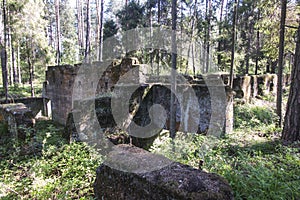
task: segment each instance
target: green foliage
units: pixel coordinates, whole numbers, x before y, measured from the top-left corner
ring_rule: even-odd
[[[216,140],[212,140],[204,136],[180,133],[178,133],[174,141],[169,139],[167,133],[157,139],[151,149],[152,152],[161,154],[173,160],[187,164],[198,168],[199,164],[203,162],[202,169],[206,171],[216,173],[224,177],[230,184],[234,192],[235,199],[259,199],[263,200],[274,199],[300,199],[300,181],[299,177],[300,171],[300,158],[299,143],[289,146],[282,145],[276,134],[281,131],[275,125],[276,115],[272,109],[267,104],[263,106],[243,105],[236,105],[234,110],[235,116],[235,130],[232,134],[228,134],[223,138]]]
[[[65,0],[60,2],[60,14],[61,16],[60,21],[62,36],[62,45],[61,60],[61,64],[73,64],[77,62],[77,55],[79,51],[77,44],[76,31],[75,26],[74,28],[74,23],[76,20],[74,11],[70,6],[69,0]]]
[[[229,183],[233,189],[234,193],[235,199],[258,199],[262,200],[275,199],[300,199],[300,181],[299,177],[300,171],[299,149],[282,145],[279,140],[266,138],[254,139],[255,133],[246,133],[236,132],[216,141],[208,145],[209,140],[206,140],[204,136],[198,135],[187,135],[179,133],[173,144],[167,137],[157,139],[151,151],[157,153],[164,155],[169,158],[176,161],[191,165],[198,168],[199,162],[203,162],[202,169],[206,171],[216,173],[224,177]]]
[[[157,138],[155,142],[151,148],[150,149],[151,152],[164,155],[165,156],[172,160],[175,160],[182,163],[187,164],[191,164],[194,166],[196,165],[195,160],[194,161],[195,155],[193,154],[197,154],[198,149],[201,145],[205,139],[205,136],[200,136],[202,135],[197,136],[194,134],[189,134],[177,133],[177,134],[176,138],[172,141],[172,140],[169,136],[169,132],[165,132],[165,134],[163,134]]]
[[[117,34],[118,30],[117,25],[113,20],[109,20],[104,23],[103,34],[103,40],[104,40],[113,36]]]
[[[247,104],[245,105],[234,106],[234,127],[237,128],[249,128],[257,130],[261,129],[263,127],[271,126],[275,124],[277,119],[277,116],[274,110],[266,106],[255,106]]]
[[[241,144],[232,144],[232,141],[227,140],[222,142],[206,155],[205,162],[205,168],[209,171],[217,173],[223,176],[228,180],[234,191],[236,199],[296,199],[300,198],[300,192],[299,194],[300,185],[299,176],[300,170],[299,152],[294,148],[282,146],[278,141],[266,141],[259,143],[255,143],[245,146],[241,146]]]
[[[9,98],[20,98],[27,97],[31,96],[31,90],[30,85],[26,84],[18,85],[17,83],[16,85],[10,86],[8,90],[9,92]],[[41,96],[42,94],[42,84],[36,84],[34,85],[35,89],[35,95],[37,96]],[[0,87],[0,93],[3,94],[4,94],[4,90],[3,87]]]
[[[92,185],[96,176],[95,171],[100,164],[102,159],[92,148],[83,143],[76,143],[68,144],[65,140],[61,138],[61,132],[63,129],[46,121],[42,121],[37,123],[38,132],[33,142],[26,144],[28,145],[38,146],[40,150],[38,150],[32,155],[21,156],[25,143],[19,144],[14,141],[9,141],[2,138],[0,148],[0,164],[1,168],[0,175],[0,185],[1,183],[0,196],[1,199],[87,199],[93,198],[93,194]]]
[[[7,135],[8,131],[8,124],[6,123],[1,122],[0,125],[0,139],[2,135],[3,136]]]
[[[145,24],[146,19],[144,15],[145,10],[144,6],[143,6],[136,1],[129,1],[127,7],[125,7],[117,13],[117,16],[119,20],[122,27],[122,30],[125,31],[139,27],[143,27]]]

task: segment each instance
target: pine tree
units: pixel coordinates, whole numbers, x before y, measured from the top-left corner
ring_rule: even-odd
[[[295,59],[291,76],[291,83],[289,96],[287,104],[287,108],[285,116],[284,126],[282,134],[282,139],[289,142],[300,141],[300,104],[299,100],[300,98],[300,84],[299,80],[300,74],[300,20],[299,22],[297,34],[297,39],[296,44]]]

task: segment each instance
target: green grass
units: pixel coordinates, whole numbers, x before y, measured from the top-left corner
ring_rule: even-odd
[[[1,168],[0,173],[0,198],[3,199],[93,199],[93,193],[92,185],[96,175],[96,168],[100,165],[102,158],[89,147],[82,143],[76,143],[68,144],[61,136],[62,128],[57,128],[54,124],[44,121],[37,124],[37,128],[43,128],[38,131],[35,141],[29,140],[22,143],[15,141],[9,141],[2,138],[0,148],[1,159],[0,164]],[[25,149],[23,147],[31,148],[33,145],[35,150],[31,155],[23,156],[22,153]]]
[[[204,145],[209,143],[205,140],[204,136],[187,136],[180,133],[174,144],[166,137],[162,137],[157,140],[151,150],[153,152],[162,154],[171,159],[193,166],[197,168],[201,159],[204,163],[202,169],[208,172],[216,173],[226,178],[234,192],[235,199],[263,199],[267,200],[272,199],[300,199],[300,149],[286,146],[283,146],[279,140],[275,138],[261,137],[257,136],[255,132],[249,133],[236,132],[216,141],[209,145]],[[172,148],[175,143],[175,150]]]
[[[19,98],[30,97],[31,95],[31,89],[29,84],[21,84],[23,85],[19,85],[9,86],[8,91],[8,98],[11,99]],[[42,84],[36,84],[34,85],[35,91],[35,96],[41,96],[42,94]],[[4,99],[5,96],[4,89],[1,85],[0,90],[0,98],[3,99]]]
[[[276,128],[274,124],[276,119],[276,115],[272,109],[265,106],[262,107],[250,105],[239,105],[235,110],[235,130],[232,134],[228,134],[224,137],[217,140],[212,140],[208,139],[204,136],[198,135],[178,133],[174,143],[165,135],[157,139],[151,149],[152,152],[158,153],[164,155],[169,158],[195,167],[199,167],[199,161],[203,162],[202,169],[208,172],[216,173],[226,178],[234,192],[235,199],[258,199],[262,200],[277,199],[300,199],[300,151],[299,144],[288,146],[282,145],[279,137],[280,129]]]

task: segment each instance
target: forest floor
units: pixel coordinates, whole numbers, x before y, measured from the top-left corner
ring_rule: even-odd
[[[280,139],[281,129],[276,128],[275,124],[277,119],[274,109],[274,97],[268,97],[257,101],[252,104],[236,104],[234,109],[235,117],[234,132],[226,135],[210,145],[206,137],[202,135],[178,133],[174,142],[170,140],[165,131],[156,139],[150,151],[156,153],[162,154],[172,159],[199,168],[199,161],[203,161],[202,170],[216,173],[226,178],[234,191],[235,199],[300,199],[300,141],[288,146],[283,145]],[[36,123],[37,134],[35,138],[29,138],[23,142],[9,140],[0,134],[0,199],[93,199],[93,185],[96,174],[96,169],[104,159],[90,147],[82,143],[74,143],[70,144],[61,137],[64,128],[50,121],[41,120]],[[175,143],[177,149],[172,148]]]

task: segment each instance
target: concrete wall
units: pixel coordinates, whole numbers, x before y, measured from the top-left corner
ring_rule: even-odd
[[[26,138],[28,131],[32,131],[27,128],[33,128],[35,122],[33,112],[22,103],[16,103],[14,104],[1,104],[0,107],[0,123],[2,124],[2,128],[0,136],[0,138],[2,134],[11,137],[11,138],[20,139],[24,140]],[[33,136],[34,132],[31,132],[31,136]]]
[[[7,103],[22,103],[28,108],[31,110],[34,117],[43,116],[47,116],[48,118],[51,110],[50,101],[51,100],[41,97],[30,97],[26,98],[21,98],[13,99],[9,99]],[[1,104],[3,104],[6,102],[2,101]]]
[[[238,76],[234,78],[233,87],[233,89],[236,94],[235,93],[235,98],[239,98],[243,99],[247,102],[250,102],[252,98],[255,98],[259,96],[274,95],[276,96],[277,90],[277,75],[275,74],[266,74],[262,75]],[[290,74],[285,74],[283,75],[283,79],[282,86],[283,84],[283,89],[287,87],[290,83]],[[226,84],[228,84],[229,75],[222,75],[223,79]]]
[[[150,94],[143,92],[137,95],[135,101],[139,103],[135,105],[131,104],[130,108],[136,106],[137,111],[134,111],[134,119],[137,124],[145,125],[149,122],[148,109],[155,103],[161,104],[165,108],[168,114],[170,107],[170,90],[160,86],[166,84],[164,79],[168,79],[168,76],[164,77],[151,78],[146,75],[147,73],[144,67],[138,63],[137,59],[131,58],[127,58],[120,61],[118,65],[114,62],[109,65],[106,70],[100,78],[98,83],[93,83],[91,79],[82,74],[77,73],[80,66],[57,66],[49,67],[46,73],[47,84],[45,86],[45,96],[51,100],[52,104],[52,116],[53,120],[62,124],[66,124],[68,115],[72,110],[72,91],[75,86],[80,91],[84,83],[92,91],[96,91],[95,96],[98,102],[105,101],[101,97],[107,98],[107,94],[114,90],[115,85],[122,76],[124,85],[132,83],[138,84],[142,87],[148,85],[147,91],[151,90]],[[191,77],[187,76],[187,85],[195,91],[198,101],[194,102],[186,102],[183,104],[198,104],[200,108],[200,116],[191,117],[185,113],[180,114],[181,131],[190,132],[188,124],[198,124],[198,128],[197,132],[206,133],[208,129],[217,130],[224,132],[230,132],[232,129],[232,117],[233,113],[232,104],[232,93],[229,87],[226,87],[224,92],[224,85],[219,83],[213,84],[208,87],[203,80],[196,80]],[[102,103],[96,104],[96,109],[99,122],[104,127],[113,125],[112,119],[112,115],[107,113],[110,109],[107,105]],[[211,97],[210,92],[219,90],[220,87],[226,95],[223,100],[217,97]],[[124,74],[128,74],[129,70],[134,68],[137,69],[129,73],[136,73],[127,80]],[[181,93],[178,97],[182,99],[189,94]],[[85,66],[85,70],[90,70],[89,66]],[[75,76],[79,76],[79,79],[75,82]],[[219,75],[212,78],[215,79],[220,79]],[[125,91],[131,91],[124,88],[120,94]],[[144,103],[138,101],[145,99]],[[110,102],[110,98],[104,102]],[[222,112],[216,112],[216,110],[222,110]],[[212,121],[210,117],[215,117]],[[216,121],[217,116],[220,120]],[[187,101],[191,98],[185,98]],[[95,109],[95,108],[86,108],[89,109]],[[81,103],[86,104],[86,102]]]
[[[61,124],[66,124],[67,118],[72,109],[72,97],[73,87],[80,91],[81,88],[89,88],[91,92],[96,91],[95,97],[96,96],[107,93],[112,91],[114,86],[122,75],[126,74],[129,70],[135,67],[139,66],[138,60],[135,58],[128,58],[121,61],[113,61],[107,68],[105,72],[101,77],[98,82],[94,82],[88,77],[86,77],[86,74],[90,75],[94,72],[83,74],[78,73],[80,67],[84,67],[87,70],[93,70],[99,64],[97,63],[90,64],[70,66],[72,65],[55,66],[51,66],[47,68],[46,75],[46,82],[44,85],[45,97],[51,100],[52,114],[52,119],[57,122]],[[134,76],[137,77],[137,81],[139,81],[139,74]],[[75,81],[76,76],[78,76],[77,81],[76,83]]]

